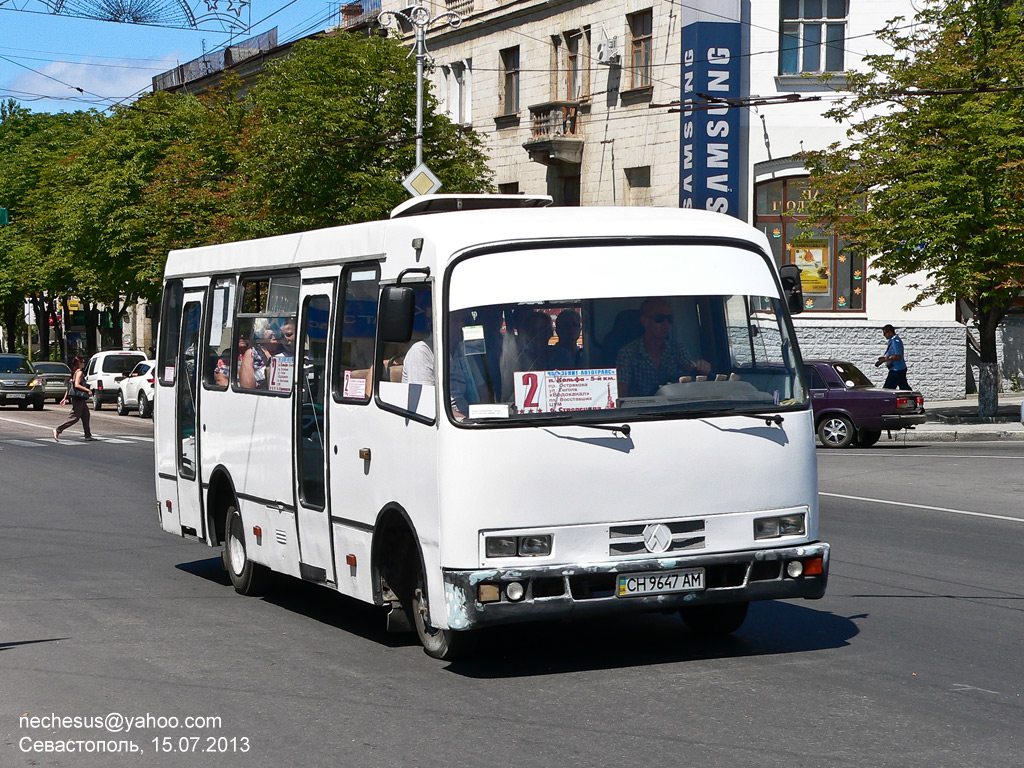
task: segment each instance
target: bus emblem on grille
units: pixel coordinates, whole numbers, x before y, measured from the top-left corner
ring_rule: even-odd
[[[670,546],[672,542],[672,534],[668,526],[661,524],[650,524],[645,527],[643,534],[644,542],[648,551],[652,553],[661,553],[666,551]]]

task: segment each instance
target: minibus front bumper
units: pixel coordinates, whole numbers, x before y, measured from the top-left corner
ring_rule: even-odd
[[[457,630],[517,622],[588,616],[619,612],[668,611],[686,606],[791,598],[818,599],[825,594],[829,567],[829,545],[823,541],[795,546],[697,556],[622,561],[576,566],[518,566],[499,569],[443,570],[448,626]],[[695,591],[619,596],[619,574],[655,575],[664,572],[703,568],[703,586]]]

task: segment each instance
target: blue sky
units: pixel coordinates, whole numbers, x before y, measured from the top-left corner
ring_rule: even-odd
[[[44,0],[0,0],[0,100],[12,98],[33,111],[52,112],[94,108],[101,110],[150,89],[152,77],[203,54],[223,47],[232,37],[215,19],[205,22],[201,31],[95,21],[50,14]],[[326,0],[252,0],[248,12],[251,31],[234,37],[237,41],[278,27],[279,43],[295,39],[329,27],[340,3]],[[179,12],[178,3],[187,2],[196,18],[209,13],[210,4],[222,12],[229,7],[239,8],[242,0],[134,0],[133,4],[169,8]],[[97,4],[99,0],[66,0],[66,6],[79,8]]]

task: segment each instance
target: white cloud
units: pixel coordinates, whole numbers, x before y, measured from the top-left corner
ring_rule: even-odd
[[[37,111],[70,111],[93,107],[101,109],[118,102],[129,103],[143,93],[151,89],[153,77],[176,66],[180,61],[171,55],[160,59],[141,61],[137,59],[93,59],[75,62],[54,62],[35,68],[38,72],[27,72],[17,77],[2,90],[12,90],[12,96]],[[38,96],[48,97],[41,100]]]

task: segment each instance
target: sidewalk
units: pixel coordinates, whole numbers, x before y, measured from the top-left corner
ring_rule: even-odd
[[[1024,426],[1021,422],[1021,407],[1024,402],[1024,392],[999,394],[997,416],[984,419],[977,416],[978,395],[969,395],[964,400],[934,401],[925,401],[927,421],[906,433],[906,442],[946,442],[1012,440],[1024,440]],[[893,440],[904,441],[904,434],[893,432]],[[884,431],[880,443],[887,441],[888,437]]]

